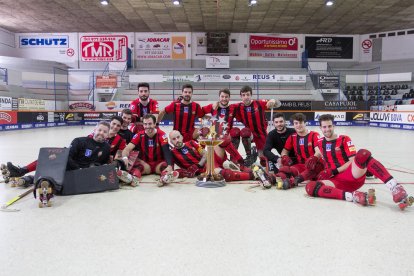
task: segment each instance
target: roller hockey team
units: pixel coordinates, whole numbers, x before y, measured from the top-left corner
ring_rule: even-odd
[[[92,184],[76,183],[76,181],[59,181],[56,170],[47,175],[51,170],[49,165],[50,159],[61,159],[62,174],[81,169],[106,167],[113,166],[120,183],[126,185],[137,186],[143,175],[155,174],[159,175],[158,186],[162,187],[181,178],[205,177],[207,156],[205,148],[201,145],[200,140],[215,137],[223,142],[214,148],[214,164],[216,180],[235,181],[258,180],[265,189],[275,187],[285,190],[300,186],[304,187],[308,196],[343,200],[357,203],[363,206],[375,205],[376,199],[374,188],[364,192],[358,190],[364,185],[367,174],[371,174],[382,181],[390,191],[393,201],[403,210],[414,202],[413,197],[408,196],[403,186],[397,182],[384,166],[366,149],[357,150],[350,137],[336,134],[333,115],[325,114],[319,117],[321,137],[318,132],[307,130],[305,114],[295,113],[290,119],[293,128],[288,128],[283,113],[275,113],[272,117],[273,130],[267,133],[268,123],[265,115],[267,110],[280,107],[280,100],[253,100],[252,88],[244,85],[240,91],[241,102],[230,104],[230,90],[220,89],[218,102],[203,106],[192,100],[193,88],[191,84],[186,84],[182,87],[181,96],[160,110],[157,100],[150,98],[150,87],[148,83],[139,83],[138,88],[138,98],[130,103],[130,109],[124,109],[119,116],[113,116],[109,122],[103,121],[99,122],[91,134],[76,138],[72,142],[65,156],[49,154],[48,160],[36,160],[22,167],[14,165],[11,161],[1,167],[4,181],[13,181],[25,187],[35,184],[34,194],[40,197],[40,207],[51,205],[50,199],[56,194],[64,194],[71,190],[76,191],[96,192]],[[166,114],[172,114],[173,130],[167,134],[158,125]],[[238,151],[240,140],[246,154],[244,159]],[[37,170],[43,170],[37,180],[29,173]],[[111,181],[110,174],[102,174],[101,179]],[[244,125],[241,129],[233,125],[236,121]],[[200,128],[196,128],[196,122],[201,122]]]

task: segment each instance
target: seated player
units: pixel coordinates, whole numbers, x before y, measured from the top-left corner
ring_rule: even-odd
[[[133,125],[131,126],[131,130],[134,134],[144,130],[143,125],[143,120],[142,122],[143,117],[147,114],[153,114],[157,118],[159,111],[159,106],[157,101],[153,99],[149,98],[150,94],[150,85],[147,83],[139,83],[137,87],[138,91],[138,98],[134,100],[130,103],[130,109],[132,112],[133,118],[132,116]]]
[[[278,173],[281,165],[280,155],[282,154],[282,151],[289,136],[296,131],[292,128],[287,128],[285,118],[283,113],[275,113],[273,120],[273,125],[276,128],[269,132],[266,138],[266,142],[264,148],[263,153],[266,158],[267,163],[261,162],[262,166],[268,168],[268,173]],[[296,160],[295,151],[290,151],[288,155],[294,163]],[[279,154],[279,156],[273,153],[271,149],[275,149]]]
[[[368,193],[357,190],[365,184],[366,172],[368,171],[385,183],[385,184],[392,194],[394,202],[397,203],[401,210],[412,204],[411,198],[409,198],[403,186],[396,181],[379,161],[372,157],[371,152],[365,149],[361,149],[357,152],[350,138],[345,135],[339,135],[335,133],[334,118],[331,114],[325,114],[319,117],[320,128],[324,136],[318,143],[318,150],[316,154],[317,158],[323,158],[326,163],[326,169],[318,174],[318,180],[309,182],[306,186],[306,190],[309,196],[344,200],[357,203],[364,206],[369,205],[375,205],[376,198],[374,189],[370,189]],[[317,162],[315,157],[314,162],[309,162],[309,169],[312,169],[313,164]]]
[[[118,116],[113,116],[110,121],[110,129],[108,134],[106,138],[106,142],[110,145],[110,154],[112,157],[112,159],[116,159],[115,156],[118,150],[123,150],[125,147],[125,143],[124,139],[117,134],[123,122],[122,118]],[[37,164],[37,160],[36,160],[23,167],[14,166],[11,162],[7,162],[7,173],[11,177],[20,177],[28,173],[36,170]],[[88,137],[93,138],[95,130]]]
[[[132,139],[132,138],[134,135],[134,133],[128,128],[131,123],[132,119],[132,111],[129,109],[123,109],[121,113],[121,118],[123,119],[123,123],[118,133],[123,139],[125,139],[126,144],[129,144]]]
[[[177,169],[180,178],[187,177],[194,177],[204,172],[205,172],[206,158],[206,151],[196,141],[192,140],[183,143],[183,137],[179,131],[174,130],[169,133],[170,142],[172,146],[172,153],[174,164],[178,165],[181,169]],[[214,148],[215,171],[219,178],[220,174],[227,182],[235,181],[252,180],[256,179],[252,171],[248,172],[244,172],[234,171],[230,169],[223,169],[223,164],[226,160],[226,154],[224,149],[218,146]],[[215,180],[223,180],[221,178]]]
[[[297,186],[297,184],[305,180],[311,179],[317,176],[318,171],[323,171],[324,165],[321,161],[316,163],[313,171],[307,170],[305,164],[309,158],[315,154],[315,147],[317,146],[319,138],[319,134],[313,131],[309,131],[306,127],[306,116],[302,113],[296,113],[291,116],[291,121],[295,129],[296,133],[290,135],[287,140],[281,154],[281,163],[282,165],[275,177],[280,177],[283,184],[283,189],[288,189]],[[293,150],[296,157],[297,163],[294,163],[288,154]]]
[[[161,175],[161,180],[166,175],[172,172],[172,158],[168,143],[168,139],[167,134],[158,128],[156,128],[156,120],[155,116],[151,114],[148,114],[143,117],[143,122],[144,130],[136,134],[131,141],[122,152],[122,158],[128,167],[128,158],[133,156],[131,154],[133,150],[138,151],[138,158],[129,166],[128,171],[133,175],[139,178],[143,175],[154,174]]]

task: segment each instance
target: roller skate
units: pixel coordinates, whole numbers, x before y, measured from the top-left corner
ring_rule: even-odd
[[[374,206],[376,203],[375,189],[369,189],[368,192],[364,192],[356,191],[353,192],[353,202],[354,202],[363,206]]]
[[[47,207],[51,207],[52,205],[51,199],[53,198],[53,186],[49,181],[42,179],[44,180],[40,180],[40,183],[38,188],[38,192],[40,201],[39,204],[39,208]]]
[[[398,184],[392,189],[393,201],[398,205],[401,210],[403,210],[407,207],[413,205],[414,201],[414,197],[410,196],[407,195],[407,193],[402,185]]]
[[[132,175],[127,172],[122,170],[118,170],[117,173],[117,175],[119,179],[122,183],[122,184],[126,184],[131,186],[134,187],[138,186],[139,182],[139,181],[138,177]]]
[[[269,189],[270,189],[272,185],[271,181],[271,177],[265,172],[264,168],[258,165],[254,165],[252,168],[254,176],[259,180],[264,188]]]
[[[17,186],[25,188],[29,187],[34,184],[34,176],[30,175],[26,176],[19,178],[17,182]]]
[[[246,158],[244,160],[244,166],[249,167],[250,167],[256,162],[258,157],[258,153],[255,145],[252,142],[251,153],[251,154],[246,156]]]
[[[12,177],[19,177],[23,176],[28,172],[27,168],[23,167],[19,167],[14,165],[10,162],[7,162],[7,169],[9,172],[9,176]]]
[[[295,184],[295,179],[291,177],[292,178],[286,178],[282,180],[282,185],[281,189],[286,190],[293,188],[297,186],[297,184]]]
[[[172,171],[170,172],[163,172],[161,175],[159,180],[157,184],[158,187],[162,187],[169,184],[170,183],[174,182],[179,176],[179,172],[177,171]]]

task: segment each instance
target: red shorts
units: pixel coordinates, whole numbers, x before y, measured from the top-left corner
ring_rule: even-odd
[[[259,136],[253,135],[253,141],[256,145],[256,148],[259,150],[263,150],[266,142],[266,136]]]
[[[164,161],[151,161],[145,162],[147,161],[141,161],[147,163],[150,167],[151,172],[149,173],[151,174],[155,174],[156,170],[156,168],[159,164],[163,163],[167,163]]]
[[[350,165],[346,170],[342,172],[330,179],[329,180],[334,183],[335,187],[344,191],[348,192],[352,192],[357,190],[362,186],[363,186],[365,182],[366,176],[365,174],[356,180],[352,174],[352,165]]]

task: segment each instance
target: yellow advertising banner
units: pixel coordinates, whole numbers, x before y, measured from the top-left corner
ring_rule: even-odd
[[[186,59],[186,37],[184,36],[172,36],[172,59]]]

